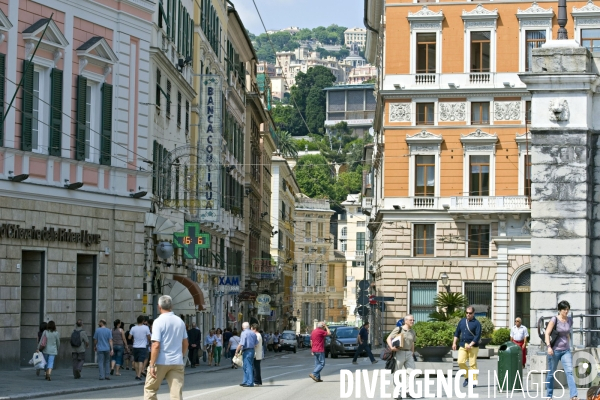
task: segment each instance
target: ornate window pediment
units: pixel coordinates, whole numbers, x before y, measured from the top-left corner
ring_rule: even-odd
[[[423,129],[422,131],[411,136],[412,135],[406,134],[406,142],[410,145],[416,144],[423,145],[438,145],[443,142],[443,138],[441,134],[439,135],[429,132]]]
[[[441,10],[437,12],[431,11],[425,4],[420,11],[413,13],[409,11],[407,18],[410,24],[411,29],[441,29],[441,25],[444,18],[443,11]]]
[[[56,53],[65,48],[69,45],[69,43],[54,21],[50,20],[46,31],[43,38],[41,38],[40,48]],[[41,36],[49,20],[48,18],[43,18],[34,23],[23,31],[23,38],[26,43],[26,58],[35,47]]]
[[[462,17],[465,25],[465,29],[482,28],[491,28],[496,29],[496,23],[499,15],[497,9],[491,10],[484,8],[482,4],[478,4],[476,8],[470,11],[463,10],[461,18]]]
[[[6,32],[10,30],[13,26],[6,15],[0,9],[0,31],[2,32]]]
[[[580,27],[590,27],[597,28],[600,24],[600,8],[594,4],[592,0],[588,0],[587,4],[580,8],[573,7],[572,11],[572,15],[574,19],[574,25],[576,29]]]
[[[530,7],[524,10],[518,9],[516,15],[519,21],[520,27],[551,27],[554,14],[552,7],[545,9],[541,7],[534,1]]]
[[[115,64],[118,60],[117,56],[113,51],[104,37],[95,36],[91,38],[79,47],[76,51],[80,61],[80,74],[87,64],[90,63],[105,68],[105,74],[110,73],[111,66]]]
[[[478,129],[473,132],[466,135],[461,134],[461,138],[460,140],[463,145],[467,145],[471,146],[472,145],[479,146],[494,145],[498,140],[497,134],[492,134],[484,132]]]

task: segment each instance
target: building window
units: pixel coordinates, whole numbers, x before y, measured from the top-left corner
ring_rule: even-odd
[[[325,314],[324,303],[317,303],[317,318],[315,318],[319,321],[323,321],[325,318]]]
[[[357,227],[364,227],[366,226],[366,222],[364,221],[358,221],[357,223]]]
[[[413,250],[414,256],[434,256],[434,238],[435,224],[414,224],[413,243]]]
[[[166,92],[167,92],[166,97],[167,98],[166,103],[166,114],[165,112],[166,117],[170,119],[171,115],[171,108],[170,110],[171,104],[171,81],[167,79],[166,84],[167,89]]]
[[[587,48],[590,52],[600,52],[600,29],[581,29],[581,42],[582,46]]]
[[[357,232],[356,235],[356,251],[363,251],[364,253],[365,247],[365,232]]]
[[[156,84],[155,101],[155,105],[160,109],[160,103],[161,85],[161,73],[159,69],[157,69],[156,72]]]
[[[313,285],[312,278],[311,264],[305,264],[304,269],[304,286],[311,286]]]
[[[85,139],[85,160],[89,162],[98,162],[98,158],[100,143],[100,118],[99,101],[96,100],[100,98],[99,85],[90,85],[86,85],[86,90]]]
[[[323,238],[323,230],[324,224],[322,223],[318,223],[317,226],[318,227],[317,236],[319,238]]]
[[[345,228],[342,228],[341,232],[341,236],[343,237],[347,237],[347,227],[343,227]]]
[[[491,319],[492,293],[492,283],[472,282],[465,282],[465,296],[468,300],[469,304],[475,304],[479,306],[475,310],[475,314],[477,317],[484,316]],[[487,306],[485,309],[481,309],[480,305]]]
[[[417,33],[417,64],[416,73],[436,73],[436,33]]]
[[[333,309],[334,307],[334,301],[333,299],[329,299],[329,309]]]
[[[330,265],[328,273],[328,286],[332,287],[335,286],[335,269],[334,265]]]
[[[312,234],[312,229],[311,222],[306,222],[305,225],[305,238],[310,238]]]
[[[530,154],[526,154],[525,156],[524,154],[524,195],[528,197],[531,197],[531,156]]]
[[[343,308],[343,299],[338,299],[337,302],[337,308]]]
[[[185,122],[185,129],[186,133],[189,133],[189,125],[190,109],[190,105],[189,101],[186,100],[185,105],[186,109]]]
[[[313,322],[312,321],[312,307],[311,303],[305,302],[303,303],[302,312],[302,319],[307,322],[304,323],[309,324],[309,321]]]
[[[46,114],[48,114],[48,108],[45,102],[46,95],[48,91],[47,81],[48,75],[46,71],[34,70],[33,75],[33,100],[32,123],[32,134],[31,138],[32,142],[32,151],[39,153],[48,153],[48,143],[49,141],[46,135],[48,128],[43,121],[49,119]]]
[[[341,243],[341,250],[342,252],[346,252],[347,250],[347,243],[344,239]]]
[[[468,225],[468,253],[469,257],[485,257],[489,256],[490,229],[490,225]]]
[[[471,125],[487,125],[490,123],[489,114],[489,110],[490,102],[471,102]]]
[[[416,322],[429,321],[429,314],[436,311],[436,307],[434,305],[434,300],[437,294],[437,282],[410,282],[410,298],[409,313],[413,315]]]
[[[177,99],[177,127],[180,128],[181,126],[182,114],[181,116],[182,110],[182,96],[181,92],[178,92]]]
[[[536,48],[540,48],[546,41],[546,30],[527,30],[526,33],[526,51],[525,64],[526,71],[531,71],[532,65],[532,50]]]
[[[416,169],[415,192],[415,196],[420,197],[435,196],[435,155],[416,155]]]
[[[470,196],[489,196],[490,166],[490,156],[482,155],[474,155],[470,157]]]
[[[417,103],[417,125],[434,125],[434,103]]]
[[[471,72],[490,72],[490,55],[491,31],[478,32],[476,31],[471,33]]]
[[[316,281],[315,286],[324,286],[324,273],[325,269],[323,265],[324,264],[320,264],[316,266]]]
[[[531,124],[531,101],[526,101],[525,108],[525,114],[526,122],[527,124]]]

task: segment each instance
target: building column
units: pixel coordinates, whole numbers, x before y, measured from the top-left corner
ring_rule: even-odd
[[[598,81],[598,75],[591,74],[591,53],[573,40],[548,41],[542,48],[533,50],[533,72],[519,75],[532,94],[532,145],[531,270],[531,320],[533,325],[541,317],[556,316],[558,302],[565,300],[570,303],[573,314],[590,313],[590,301],[591,285],[588,275],[591,271],[590,237],[592,210],[593,169],[590,165],[594,162],[592,150],[594,146],[591,130],[592,103],[594,90]],[[531,343],[541,343],[538,334],[531,334]],[[574,333],[574,345],[582,343],[579,335]],[[575,319],[574,326],[579,328],[579,319]]]

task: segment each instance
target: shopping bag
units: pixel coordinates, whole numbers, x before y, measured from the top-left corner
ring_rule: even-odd
[[[203,351],[203,355],[202,358],[203,362],[207,362],[207,355],[206,351]]]
[[[243,359],[241,355],[235,354],[232,360],[232,362],[240,368],[243,367]]]
[[[42,353],[40,352],[34,352],[32,359],[28,363],[34,365],[35,370],[36,369],[44,369],[46,365],[46,362],[44,357]]]

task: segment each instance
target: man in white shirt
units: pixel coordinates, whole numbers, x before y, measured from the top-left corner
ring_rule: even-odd
[[[185,324],[182,319],[172,312],[172,299],[169,295],[159,297],[158,304],[160,315],[154,322],[151,336],[152,346],[149,365],[144,390],[144,400],[157,400],[157,393],[163,380],[166,378],[170,389],[170,399],[183,399],[182,392],[184,381],[184,365],[183,358],[188,349],[188,338]]]
[[[141,380],[141,375],[143,371],[143,366],[148,356],[147,346],[150,342],[151,334],[148,326],[144,325],[144,316],[140,315],[137,319],[137,325],[130,330],[129,340],[134,339],[133,348],[134,366],[136,373],[136,380]]]
[[[263,340],[261,335],[259,332],[257,324],[252,324],[251,329],[256,335],[257,339],[257,343],[255,346],[255,353],[253,366],[254,374],[254,386],[262,386],[261,369],[261,361],[263,358]]]
[[[526,347],[528,335],[528,331],[526,327],[522,325],[520,316],[515,319],[515,325],[511,328],[510,335],[510,340],[514,343],[521,347],[522,351],[522,363],[524,367],[526,363]]]

